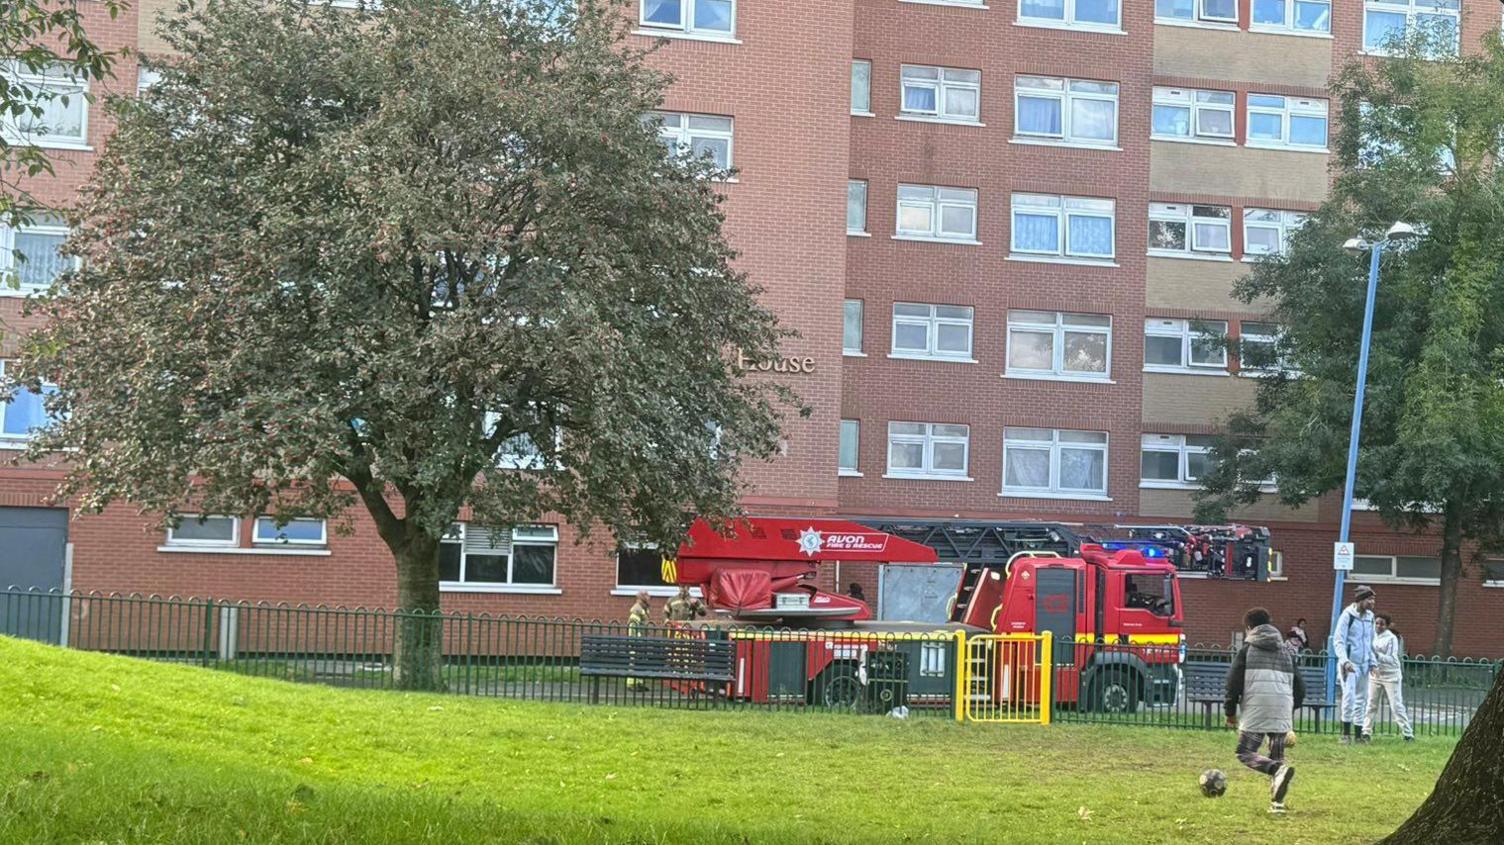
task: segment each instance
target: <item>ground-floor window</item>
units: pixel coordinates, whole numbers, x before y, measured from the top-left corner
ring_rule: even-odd
[[[457,587],[469,585],[551,587],[555,582],[558,536],[558,527],[550,525],[519,526],[508,530],[494,530],[472,523],[455,523],[442,539],[440,545],[440,579],[443,586]]]
[[[662,556],[656,545],[648,544],[631,544],[618,547],[616,558],[616,585],[622,589],[642,589],[657,590],[667,586],[662,579]]]

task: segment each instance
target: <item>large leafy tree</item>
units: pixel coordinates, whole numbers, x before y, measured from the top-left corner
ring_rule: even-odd
[[[147,511],[332,516],[359,500],[395,558],[399,606],[424,613],[439,607],[439,540],[465,508],[474,522],[500,529],[556,513],[575,524],[666,543],[679,539],[688,513],[727,515],[736,509],[738,461],[769,456],[777,444],[783,390],[744,378],[736,358],[773,356],[781,333],[743,275],[732,268],[711,162],[668,154],[648,120],[666,80],[623,42],[623,17],[614,5],[476,0],[386,0],[378,14],[353,13],[291,0],[212,3],[168,26],[165,36],[177,54],[146,98],[112,103],[120,123],[85,197],[72,246],[86,260],[39,304],[47,325],[30,338],[20,373],[33,386],[55,379],[54,422],[32,445],[32,458],[67,449],[64,492],[91,509],[125,499]],[[400,683],[416,687],[437,682],[438,627],[417,614],[399,629],[396,667]],[[498,469],[498,461],[529,454],[523,469]]]
[[[1346,68],[1333,85],[1342,118],[1331,197],[1294,238],[1286,256],[1262,261],[1236,288],[1245,301],[1267,303],[1286,332],[1276,351],[1275,374],[1261,380],[1254,409],[1233,415],[1197,515],[1211,519],[1262,495],[1255,479],[1277,477],[1280,500],[1297,505],[1343,485],[1369,258],[1348,256],[1342,244],[1356,234],[1375,242],[1395,220],[1409,222],[1425,235],[1408,247],[1388,247],[1383,254],[1355,490],[1394,527],[1439,529],[1441,572],[1435,653],[1450,655],[1464,541],[1496,545],[1504,520],[1504,326],[1495,316],[1504,312],[1504,188],[1498,163],[1504,136],[1504,52],[1496,34],[1465,56],[1443,57],[1431,36],[1421,32],[1383,63],[1357,63]]]
[[[118,52],[100,48],[86,30],[78,0],[8,0],[0,6],[0,123],[26,130],[43,129],[66,98],[82,95],[30,82],[37,77],[84,82],[103,80],[109,76]],[[35,213],[40,204],[28,189],[28,180],[52,173],[52,163],[45,150],[30,142],[30,130],[17,133],[0,132],[0,220],[15,221]],[[94,4],[113,19],[126,5],[117,0]]]

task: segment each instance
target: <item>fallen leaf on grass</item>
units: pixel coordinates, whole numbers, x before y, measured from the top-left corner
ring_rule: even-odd
[[[606,780],[613,780],[618,776],[614,773],[608,773],[604,776]]]
[[[301,765],[311,765],[313,762],[313,758],[305,756],[299,759],[298,762]]]
[[[1093,812],[1085,806],[1078,807],[1078,817],[1083,821],[1089,821]]]

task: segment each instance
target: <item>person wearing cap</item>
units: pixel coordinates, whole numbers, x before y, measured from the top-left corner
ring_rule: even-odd
[[[1341,690],[1342,744],[1350,744],[1355,741],[1362,742],[1367,741],[1361,731],[1368,707],[1368,677],[1375,664],[1373,649],[1375,635],[1374,618],[1375,594],[1371,587],[1360,585],[1355,589],[1353,602],[1343,609],[1333,633],[1333,650],[1337,660]]]

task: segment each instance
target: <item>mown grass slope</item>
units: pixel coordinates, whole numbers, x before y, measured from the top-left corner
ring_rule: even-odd
[[[161,843],[888,843],[1356,843],[1373,841],[1398,825],[1426,796],[1452,748],[1448,741],[1341,748],[1331,737],[1305,739],[1291,755],[1299,770],[1286,817],[1267,816],[1267,780],[1241,769],[1232,755],[1233,734],[1108,727],[958,725],[944,720],[746,712],[688,712],[516,702],[315,687],[57,649],[0,637],[0,843],[100,842]],[[1222,767],[1232,778],[1228,796],[1210,801],[1197,793],[1196,775],[1206,767]]]

